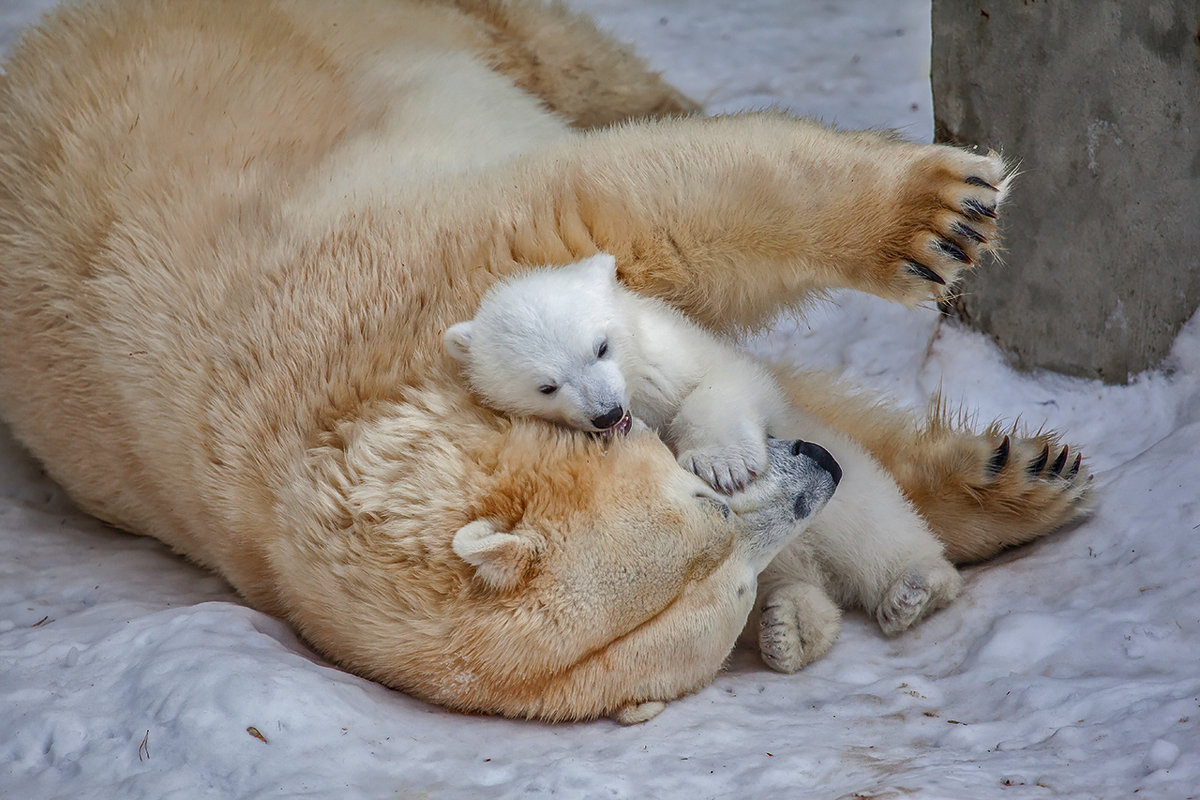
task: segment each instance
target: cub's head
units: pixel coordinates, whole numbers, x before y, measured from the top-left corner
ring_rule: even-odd
[[[498,283],[484,297],[474,319],[451,326],[442,337],[447,351],[462,364],[472,389],[491,407],[512,415],[538,417],[584,431],[604,431],[627,425],[628,393],[620,356],[628,337],[619,301],[615,259],[608,254],[600,254],[568,266],[536,269]]]

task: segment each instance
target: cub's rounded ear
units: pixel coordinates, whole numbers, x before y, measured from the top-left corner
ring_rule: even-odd
[[[451,356],[460,361],[465,361],[469,356],[472,337],[472,320],[454,324],[443,332],[443,343],[446,350]]]
[[[590,273],[599,280],[610,283],[616,283],[617,267],[615,257],[610,254],[602,252],[575,263],[572,267],[582,272]]]
[[[528,569],[540,553],[543,541],[541,536],[524,530],[517,534],[504,531],[491,520],[483,519],[471,522],[459,529],[453,538],[452,548],[457,555],[476,569],[476,575],[490,588],[503,591],[514,587],[519,584]]]

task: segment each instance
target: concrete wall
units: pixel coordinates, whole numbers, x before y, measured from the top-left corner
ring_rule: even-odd
[[[970,277],[956,306],[963,318],[1015,353],[1018,364],[1122,382],[1133,373],[1159,364],[1180,326],[1200,305],[1200,1],[1184,0],[933,0],[932,76],[937,140],[991,147],[1020,162],[1021,173],[1003,217],[1006,252],[1003,265],[988,265]]]

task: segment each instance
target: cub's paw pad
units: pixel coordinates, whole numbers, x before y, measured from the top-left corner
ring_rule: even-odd
[[[956,597],[961,589],[961,577],[949,562],[940,561],[934,564],[914,566],[905,571],[890,587],[876,610],[876,619],[885,635],[894,635],[906,630],[922,618],[948,603]]]
[[[699,477],[715,489],[726,494],[730,494],[741,490],[766,469],[766,458],[742,448],[725,448],[718,450],[699,449],[683,451],[678,458],[678,462],[681,466]]]
[[[769,594],[763,603],[759,620],[758,643],[762,659],[771,669],[787,674],[795,672],[829,652],[839,632],[839,612],[825,594],[815,587],[802,585],[783,587]]]

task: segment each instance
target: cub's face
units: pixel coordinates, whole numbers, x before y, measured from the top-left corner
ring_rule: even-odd
[[[473,364],[469,371],[469,379],[474,390],[496,408],[514,414],[541,418],[583,431],[601,431],[613,427],[625,416],[629,403],[627,383],[617,354],[623,343],[623,332],[614,324],[586,324],[586,320],[569,320],[540,317],[529,321],[506,345],[499,336],[480,349],[487,362]]]
[[[588,432],[627,429],[629,396],[622,358],[628,347],[628,333],[620,316],[611,257],[603,256],[563,268],[536,270],[496,286],[483,300],[473,320],[452,326],[444,336],[448,351],[463,363],[471,388],[491,407],[511,415],[537,417]]]

